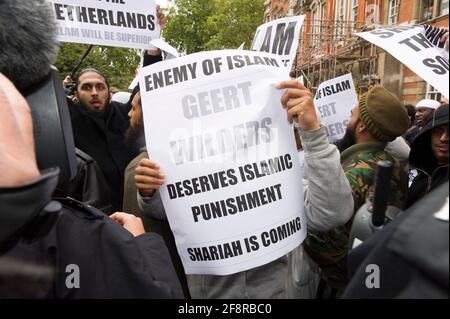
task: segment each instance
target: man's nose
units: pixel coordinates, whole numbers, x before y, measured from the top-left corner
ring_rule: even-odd
[[[440,140],[443,142],[448,142],[449,140],[449,132],[448,127],[445,129],[444,129],[441,135]]]

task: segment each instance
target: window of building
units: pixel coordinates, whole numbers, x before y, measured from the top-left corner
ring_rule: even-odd
[[[325,20],[326,18],[326,1],[322,1],[320,5],[320,14],[321,20]]]
[[[441,100],[442,94],[438,91],[432,86],[428,84],[427,85],[426,98],[434,100],[439,101]]]
[[[310,7],[311,15],[311,46],[315,52],[320,52],[322,46],[323,32],[322,32],[324,25],[324,19],[326,19],[326,0],[316,0],[311,3]]]
[[[439,7],[439,16],[445,15],[449,13],[449,0],[440,0]]]
[[[399,1],[401,0],[390,0],[389,3],[389,11],[388,24],[391,25],[397,24],[398,18],[398,13]]]
[[[337,17],[336,16],[337,28],[337,34],[339,39],[337,40],[342,40],[342,36],[344,35],[344,26],[346,18],[347,6],[347,1],[345,0],[338,0]]]
[[[351,0],[352,4],[351,2],[352,7],[351,14],[350,13],[351,27],[352,31],[355,30],[357,21],[358,19],[358,0]]]
[[[426,21],[431,19],[433,18],[433,14],[434,0],[426,0],[422,1],[423,5],[422,6],[422,21]]]
[[[318,8],[316,3],[313,3],[311,7],[311,16],[314,23],[316,21],[319,20],[319,15]]]

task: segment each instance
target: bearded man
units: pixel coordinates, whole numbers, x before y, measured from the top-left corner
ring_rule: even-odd
[[[359,103],[352,111],[345,136],[339,144],[347,146],[341,155],[341,163],[352,190],[354,202],[354,216],[372,192],[376,166],[378,161],[391,161],[394,165],[394,170],[391,180],[391,188],[389,200],[389,204],[401,209],[405,208],[407,191],[407,179],[405,171],[397,160],[385,150],[387,143],[404,134],[408,127],[409,122],[407,113],[401,101],[394,95],[382,87],[376,87],[360,97]],[[323,295],[330,297],[338,297],[346,287],[347,277],[346,255],[347,257],[349,235],[353,219],[352,217],[346,224],[326,232],[310,234],[305,242],[304,247],[308,254],[321,268],[322,284],[319,288],[326,287],[327,292]]]

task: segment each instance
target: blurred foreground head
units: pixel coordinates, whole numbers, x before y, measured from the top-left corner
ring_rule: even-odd
[[[34,137],[37,161],[40,170],[56,167],[60,167],[60,186],[64,187],[76,173],[76,158],[69,112],[60,77],[58,73],[52,66],[58,51],[58,44],[56,40],[56,22],[50,2],[43,0],[0,0],[0,72],[10,80],[27,100],[32,114]]]
[[[58,50],[58,46],[56,40],[56,28],[55,21],[52,10],[49,3],[44,0],[0,0],[0,72],[10,79],[21,92],[36,84],[50,72],[50,67],[55,60]]]

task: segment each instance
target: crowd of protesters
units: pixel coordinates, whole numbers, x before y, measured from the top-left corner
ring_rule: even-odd
[[[165,180],[164,168],[154,161],[145,147],[143,112],[139,85],[128,96],[125,104],[113,98],[108,80],[101,70],[86,68],[74,79],[75,95],[67,98],[77,157],[77,173],[68,188],[55,192],[58,178],[58,170],[38,171],[34,149],[29,106],[23,97],[28,91],[16,82],[13,73],[21,70],[9,61],[0,59],[0,193],[0,297],[94,298],[325,298],[356,297],[348,260],[350,232],[355,215],[372,195],[377,162],[390,161],[394,166],[388,203],[407,214],[448,181],[449,143],[448,101],[422,100],[414,106],[405,106],[399,98],[381,85],[371,88],[359,97],[358,105],[354,105],[344,138],[335,144],[329,143],[325,128],[316,115],[312,91],[296,80],[289,80],[277,84],[276,88],[283,91],[281,102],[293,126],[303,168],[304,204],[308,235],[303,244],[292,252],[263,266],[226,276],[200,275],[186,275],[176,245],[159,192]],[[66,265],[76,264],[84,271],[78,289],[70,289],[67,284]],[[1,1],[0,5],[0,19],[7,19],[1,13],[21,11],[20,1]],[[161,50],[144,52],[144,66],[162,61]],[[42,5],[32,13],[48,26],[49,13]],[[18,273],[23,268],[25,274],[18,280],[17,273],[9,274],[12,265],[23,265],[14,268]],[[8,51],[4,38],[0,27],[0,46]],[[164,27],[164,16],[158,8],[158,22]],[[72,85],[72,79],[66,77],[64,85]],[[10,220],[12,210],[20,217]],[[46,34],[54,42],[54,33]]]

